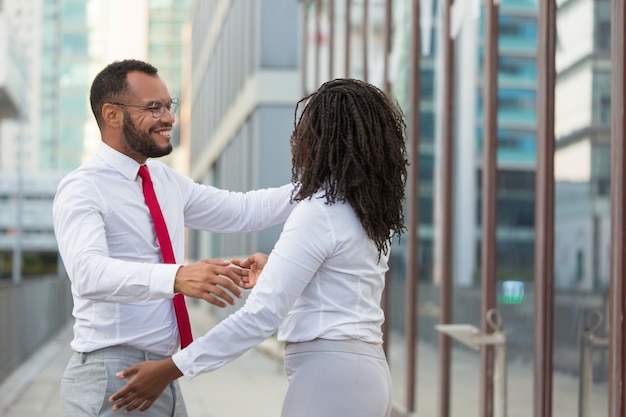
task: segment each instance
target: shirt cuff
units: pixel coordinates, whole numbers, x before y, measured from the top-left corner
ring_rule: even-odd
[[[172,357],[173,362],[186,378],[190,379],[197,376],[197,372],[193,368],[193,361],[188,350],[184,349],[174,354]]]
[[[176,264],[159,264],[153,266],[150,279],[150,288],[154,295],[154,298],[171,298],[174,294],[174,287],[175,277],[178,270],[182,265]]]

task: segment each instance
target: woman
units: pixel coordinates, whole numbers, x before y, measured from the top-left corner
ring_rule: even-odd
[[[298,102],[292,138],[292,182],[298,185],[292,196],[293,201],[299,202],[286,222],[280,237],[269,257],[259,253],[235,264],[249,269],[251,283],[256,283],[243,307],[186,348],[166,360],[142,362],[119,373],[120,378],[134,377],[111,397],[115,409],[146,410],[169,382],[183,375],[189,378],[219,368],[278,331],[278,340],[286,343],[284,361],[289,384],[282,410],[282,417],[368,417],[390,416],[392,400],[390,373],[382,347],[382,324],[385,317],[380,306],[392,237],[404,231],[403,203],[407,161],[404,137],[405,126],[400,109],[378,88],[358,80],[338,79],[324,83],[315,93]],[[298,108],[302,102],[304,107],[298,121]]]

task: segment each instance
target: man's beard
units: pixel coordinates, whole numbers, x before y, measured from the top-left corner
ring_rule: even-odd
[[[164,156],[170,154],[172,151],[172,145],[168,144],[166,147],[160,148],[157,146],[150,134],[151,129],[147,132],[140,131],[134,124],[129,113],[125,111],[124,114],[123,135],[123,139],[129,151],[133,153],[139,154],[147,158],[154,158]]]

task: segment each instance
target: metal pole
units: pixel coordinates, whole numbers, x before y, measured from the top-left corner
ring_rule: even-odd
[[[487,312],[496,307],[495,292],[496,270],[495,266],[496,254],[496,219],[497,145],[497,117],[498,87],[497,78],[498,56],[498,14],[499,6],[492,0],[486,0],[485,8],[484,65],[484,86],[483,90],[484,112],[483,156],[482,165],[482,215],[481,270],[481,331],[488,334],[492,331],[487,321]],[[481,350],[480,417],[493,417],[493,368],[494,354],[492,346],[483,346]]]
[[[440,169],[441,187],[441,205],[443,212],[441,230],[441,256],[438,256],[439,267],[435,269],[440,271],[439,283],[440,287],[439,298],[440,311],[439,318],[439,324],[446,324],[452,322],[452,260],[454,256],[452,242],[453,206],[454,172],[453,168],[454,140],[453,135],[454,115],[454,42],[450,33],[451,16],[450,16],[452,0],[444,0],[443,5],[443,39],[441,52],[443,56],[443,79],[441,129],[441,165]],[[444,333],[439,333],[439,417],[446,417],[450,416],[451,344],[450,338]]]
[[[626,383],[626,262],[626,203],[626,168],[624,159],[626,150],[625,142],[626,138],[624,101],[626,97],[626,62],[624,49],[626,45],[626,6],[623,0],[612,0],[611,39],[611,188],[611,243],[609,309],[609,385],[609,417],[623,417],[626,413],[626,396],[624,390]]]
[[[363,61],[363,81],[368,82],[368,31],[369,27],[368,23],[369,17],[369,0],[363,0],[363,12],[362,33],[363,43],[362,47]]]
[[[19,131],[16,149],[16,160],[17,164],[16,173],[16,185],[15,204],[16,208],[15,227],[16,232],[13,250],[12,282],[16,284],[20,282],[22,277],[22,264],[23,260],[22,251],[23,223],[22,214],[23,196],[24,192],[23,187],[23,169],[22,165],[23,161],[23,152],[22,147],[24,127],[25,124],[24,119],[21,115],[17,122]]]
[[[587,319],[586,330],[581,341],[581,362],[580,366],[581,370],[579,389],[579,417],[591,417],[590,398],[593,382],[593,363],[592,359],[595,348],[599,347],[607,350],[609,346],[609,338],[605,337],[596,337],[594,333],[599,326],[602,320],[602,315],[597,312],[593,312]],[[594,317],[598,318],[595,324],[591,325],[591,321]]]
[[[389,62],[391,51],[391,44],[392,40],[391,37],[392,15],[392,0],[385,0],[385,11],[384,34],[384,67],[383,71],[384,75],[383,85],[383,89],[386,94],[391,97],[391,89],[389,69]]]
[[[334,79],[333,75],[334,71],[334,61],[335,27],[335,19],[334,8],[335,10],[334,0],[329,0],[328,8],[329,28],[329,56],[328,79],[330,80]]]
[[[552,413],[553,327],[554,288],[553,281],[554,259],[554,118],[556,22],[556,5],[554,0],[539,2],[538,17],[537,84],[537,148],[535,206],[535,291],[534,374],[534,417],[550,417]]]
[[[487,312],[486,321],[492,332],[494,351],[493,385],[494,395],[494,402],[493,407],[494,413],[494,417],[507,417],[507,374],[506,351],[506,338],[503,329],[503,321],[499,312],[494,308]]]
[[[592,313],[586,320],[584,333],[581,339],[580,354],[579,400],[579,417],[590,417],[590,398],[592,382],[593,372],[592,360],[594,331],[600,324],[600,315],[597,313]],[[593,319],[597,321],[592,324]]]
[[[391,42],[391,4],[392,0],[385,0],[385,15],[384,38],[384,45],[385,49],[384,56],[384,67],[383,71],[384,75],[383,87],[385,94],[390,97],[392,96],[391,87],[389,80],[389,61]],[[382,329],[385,336],[383,339],[383,349],[389,362],[389,350],[388,346],[389,342],[388,332],[390,317],[390,289],[392,273],[391,272],[393,267],[392,263],[392,259],[390,256],[390,268],[385,277],[385,289],[382,296],[382,305],[385,312],[386,319],[383,323]]]
[[[581,342],[580,366],[579,397],[579,417],[590,417],[590,402],[589,402],[591,390],[592,374],[592,347],[589,339],[589,335],[585,334]]]
[[[495,352],[494,367],[494,417],[507,417],[507,374],[506,351],[506,344],[499,344],[494,347]]]
[[[314,80],[314,91],[318,88],[320,84],[320,71],[321,61],[320,57],[321,51],[320,43],[321,31],[320,17],[321,13],[322,1],[320,0],[315,0],[315,47],[314,51],[315,55]]]
[[[351,40],[351,0],[346,0],[345,28],[345,54],[344,69],[346,78],[350,78]]]
[[[417,342],[416,344],[417,330],[418,272],[417,263],[419,248],[419,237],[418,233],[419,221],[419,188],[420,106],[420,15],[419,0],[412,1],[410,67],[409,104],[408,118],[409,128],[409,162],[407,202],[408,219],[406,271],[406,339],[407,371],[406,398],[408,412],[414,412],[416,407]]]
[[[308,95],[307,81],[308,75],[308,49],[309,41],[308,43],[309,36],[308,23],[309,15],[308,11],[309,5],[309,0],[302,1],[302,25],[303,29],[301,33],[302,33],[302,38],[301,40],[302,44],[301,63],[302,61],[301,80],[301,87],[303,97]]]

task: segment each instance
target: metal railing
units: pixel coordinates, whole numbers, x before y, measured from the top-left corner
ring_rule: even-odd
[[[534,417],[551,417],[553,404],[553,349],[555,293],[554,284],[554,213],[555,93],[556,73],[555,62],[557,1],[553,0],[537,1],[537,107],[537,136],[535,207],[534,331],[533,344],[534,376],[532,405]],[[611,209],[611,246],[608,345],[609,368],[608,387],[609,417],[623,417],[626,413],[626,397],[623,388],[626,384],[626,254],[626,113],[624,109],[626,89],[626,47],[626,3],[622,0],[611,0]],[[497,171],[494,162],[497,151],[497,121],[493,113],[497,110],[498,55],[497,42],[498,32],[499,2],[487,0],[484,7],[483,30],[484,61],[483,96],[485,122],[483,144],[483,195],[481,265],[481,328],[484,334],[490,329],[485,313],[495,308],[495,228],[494,189]],[[416,411],[416,340],[419,334],[417,326],[418,273],[415,266],[419,251],[417,232],[419,225],[418,201],[419,191],[419,155],[410,154],[412,170],[407,192],[408,230],[407,236],[406,301],[406,412],[410,414]],[[419,150],[421,25],[420,0],[411,0],[409,54],[409,102],[407,116],[410,122],[409,147],[414,151]],[[491,348],[481,349],[481,417],[493,417],[493,409],[487,407],[496,388],[490,377],[499,360]],[[317,81],[319,76],[321,46],[303,42],[303,80],[311,67]],[[306,17],[309,6],[315,4],[315,25],[319,28],[321,19],[334,15],[323,11],[328,7],[334,8],[340,1],[307,0],[302,2]],[[443,274],[438,282],[444,290],[439,309],[444,327],[451,308],[450,277]],[[350,20],[351,0],[345,0],[346,15],[345,34],[346,77],[350,75]],[[448,378],[440,383],[440,417],[448,417]],[[448,347],[443,343],[441,373],[448,375]],[[589,334],[591,341],[584,349],[600,347],[605,342]],[[444,9],[440,16],[449,17],[451,2],[439,2]],[[387,49],[383,65],[385,74],[389,74],[389,53]],[[451,124],[449,111],[441,115],[442,125]],[[441,262],[450,262],[448,251],[445,259],[438,259],[437,269],[441,269]],[[385,44],[390,43],[391,31],[385,28]],[[366,13],[368,0],[358,2]],[[389,10],[392,0],[385,0],[385,9]],[[445,183],[443,187],[454,187],[458,185]],[[307,48],[316,48],[310,56]],[[588,379],[588,370],[581,369]],[[307,56],[316,62],[306,62]],[[450,221],[446,215],[442,221]],[[459,66],[452,62],[451,67]]]

